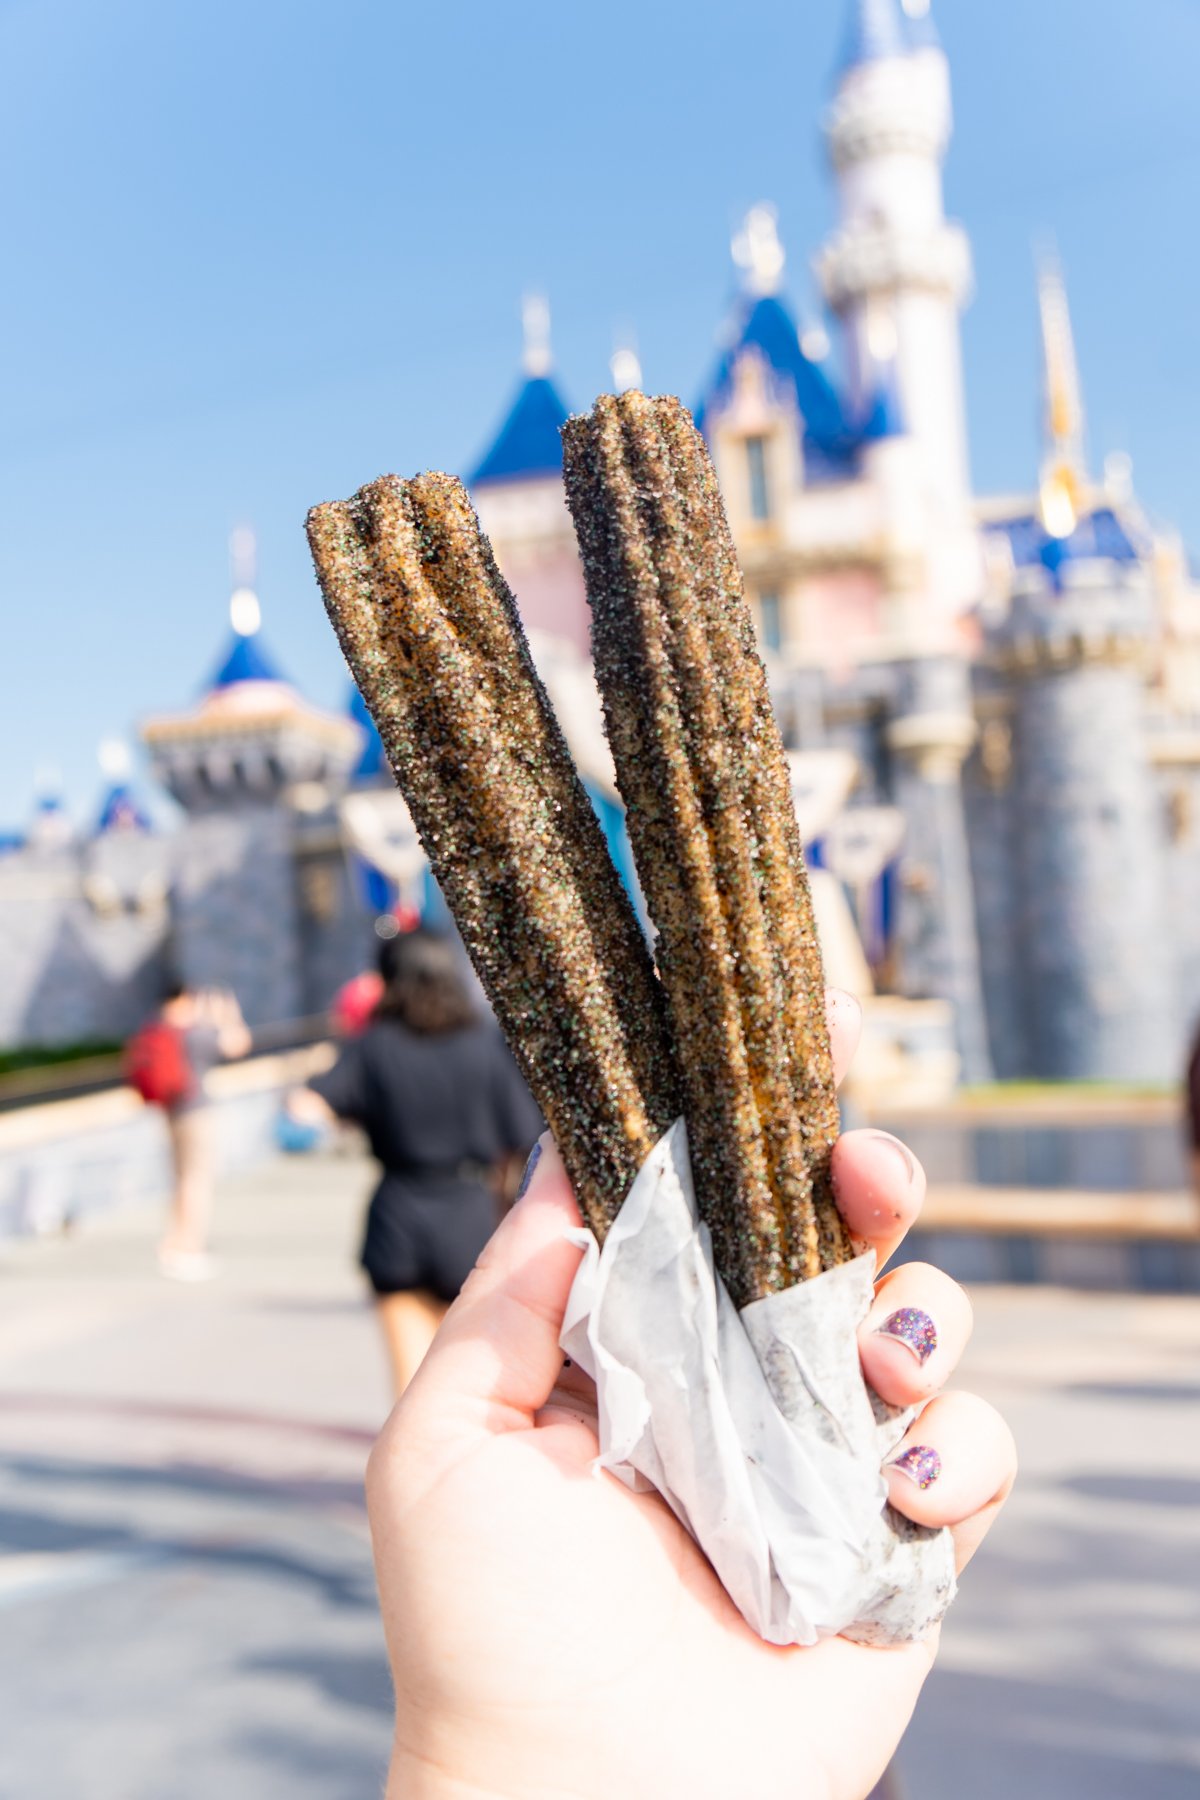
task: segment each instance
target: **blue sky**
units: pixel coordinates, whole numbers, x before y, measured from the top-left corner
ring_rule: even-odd
[[[26,817],[37,765],[57,764],[73,808],[85,815],[98,796],[97,741],[193,697],[227,638],[228,532],[242,520],[258,527],[265,642],[313,699],[340,704],[346,679],[317,598],[301,529],[306,508],[388,469],[468,468],[500,418],[517,372],[520,292],[537,285],[551,296],[559,384],[578,407],[607,385],[614,330],[635,328],[648,387],[695,397],[731,287],[728,236],[744,207],[763,197],[778,203],[793,298],[812,304],[807,262],[833,217],[817,128],[842,27],[843,0],[611,0],[601,8],[544,0],[412,6],[400,0],[0,0],[0,182],[5,267],[0,293],[0,599],[6,632],[0,734],[0,827]],[[958,128],[947,168],[948,208],[972,234],[978,291],[963,328],[974,475],[980,490],[1029,484],[1036,466],[1039,405],[1031,245],[1052,232],[1068,276],[1095,464],[1113,447],[1131,452],[1139,496],[1200,550],[1196,202],[1200,136],[1194,94],[1200,11],[1188,0],[1097,8],[1094,0],[933,0],[952,70]]]

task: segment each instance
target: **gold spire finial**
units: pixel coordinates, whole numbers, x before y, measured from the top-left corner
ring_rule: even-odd
[[[1082,393],[1064,278],[1056,256],[1050,251],[1041,256],[1038,275],[1038,296],[1043,358],[1045,448],[1041,484],[1042,511],[1047,530],[1056,537],[1069,536],[1078,515],[1086,476]]]

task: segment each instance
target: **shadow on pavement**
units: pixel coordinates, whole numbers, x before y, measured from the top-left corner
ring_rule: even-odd
[[[7,1474],[29,1481],[82,1490],[112,1487],[161,1492],[172,1491],[213,1498],[261,1500],[268,1503],[296,1503],[317,1507],[352,1507],[362,1511],[365,1505],[362,1480],[320,1476],[265,1476],[206,1463],[175,1460],[154,1465],[73,1461],[25,1456],[3,1458],[2,1467]]]
[[[1200,1481],[1099,1471],[1058,1480],[1053,1487],[1083,1500],[1133,1503],[1160,1510],[1161,1525],[1121,1531],[1102,1507],[1080,1507],[1072,1524],[1047,1523],[1025,1537],[1021,1555],[992,1545],[973,1570],[947,1626],[944,1657],[929,1682],[899,1757],[906,1790],[936,1800],[1120,1800],[1193,1800],[1200,1791],[1200,1738],[1194,1692],[1194,1610],[1186,1599],[1200,1588],[1200,1539],[1182,1537],[1180,1511],[1200,1504]]]
[[[297,1677],[307,1682],[325,1699],[339,1706],[349,1705],[391,1717],[393,1706],[392,1684],[384,1656],[290,1652],[286,1654],[261,1655],[244,1661],[241,1666],[248,1673]]]
[[[1074,1384],[1061,1390],[1065,1395],[1082,1398],[1113,1399],[1120,1401],[1143,1401],[1149,1403],[1192,1405],[1200,1400],[1200,1383],[1142,1382],[1126,1383],[1097,1381]]]
[[[352,1574],[264,1539],[271,1521],[230,1523],[204,1522],[201,1531],[163,1532],[101,1518],[74,1519],[54,1510],[54,1487],[89,1479],[108,1488],[164,1486],[196,1491],[186,1472],[130,1470],[102,1465],[66,1470],[36,1462],[16,1471],[37,1479],[40,1490],[36,1507],[0,1504],[0,1553],[8,1555],[72,1555],[86,1552],[125,1556],[134,1564],[168,1562],[188,1566],[210,1578],[230,1574],[250,1574],[313,1590],[332,1608],[374,1611],[377,1603],[368,1565]],[[45,1585],[48,1592],[55,1584],[55,1572],[48,1568]],[[26,1584],[14,1591],[25,1599],[31,1590]]]
[[[1159,1507],[1200,1508],[1200,1478],[1164,1475],[1144,1476],[1129,1473],[1080,1475],[1063,1479],[1059,1485],[1067,1491],[1095,1499],[1131,1502]]]

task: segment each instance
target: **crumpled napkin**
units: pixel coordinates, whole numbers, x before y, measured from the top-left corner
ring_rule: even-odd
[[[916,1413],[887,1406],[869,1391],[861,1373],[855,1332],[871,1303],[875,1264],[873,1253],[737,1311],[714,1267],[709,1232],[697,1216],[684,1121],[680,1118],[659,1142],[639,1173],[601,1249],[587,1229],[570,1234],[586,1252],[571,1290],[561,1338],[562,1349],[597,1382],[601,1467],[637,1491],[656,1489],[695,1538],[748,1623],[769,1643],[807,1645],[837,1632],[868,1644],[892,1644],[920,1638],[942,1616],[956,1591],[950,1533],[914,1525],[888,1507],[881,1468]]]

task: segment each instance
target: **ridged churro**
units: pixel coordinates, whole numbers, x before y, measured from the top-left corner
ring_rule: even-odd
[[[519,1063],[555,1135],[585,1217],[599,1237],[616,1214],[646,1156],[680,1111],[661,989],[642,935],[527,648],[512,599],[460,482],[435,472],[405,482],[391,475],[365,486],[350,501],[316,506],[308,517],[309,540],[329,614],[473,962]]]
[[[602,396],[589,416],[570,420],[564,430],[567,492],[585,564],[597,676],[640,878],[659,934],[656,954],[668,997],[700,1211],[713,1232],[716,1263],[739,1306],[848,1259],[852,1251],[829,1187],[830,1158],[838,1127],[820,959],[784,754],[716,481],[702,441],[678,400]]]

